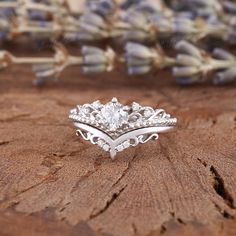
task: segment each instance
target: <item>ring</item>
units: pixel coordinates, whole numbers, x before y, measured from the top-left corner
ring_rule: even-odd
[[[90,104],[79,105],[70,111],[69,117],[73,122],[76,127],[76,134],[81,136],[86,140],[101,147],[106,151],[110,153],[111,158],[115,159],[116,154],[130,147],[134,147],[141,143],[145,143],[152,139],[157,140],[160,133],[166,132],[174,128],[177,123],[177,119],[168,114],[162,109],[154,109],[148,106],[142,106],[135,102],[132,103],[131,106],[123,105],[114,97],[111,101],[106,104],[102,104],[100,101],[96,101]]]

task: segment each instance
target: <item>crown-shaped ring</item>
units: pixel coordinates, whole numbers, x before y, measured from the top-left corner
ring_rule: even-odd
[[[152,139],[158,139],[158,134],[171,130],[177,123],[177,119],[168,114],[162,109],[154,109],[148,106],[142,106],[134,101],[130,106],[121,104],[115,97],[111,101],[106,104],[102,104],[100,101],[96,101],[90,104],[79,105],[70,111],[69,117],[74,123],[77,129],[77,135],[81,135],[86,140],[103,148],[105,151],[110,152],[111,158],[114,159],[117,153],[122,151],[127,148],[136,146],[140,143],[145,143]]]

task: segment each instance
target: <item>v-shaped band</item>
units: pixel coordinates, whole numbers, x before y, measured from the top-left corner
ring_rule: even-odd
[[[103,131],[89,125],[81,123],[75,122],[74,121],[74,125],[78,128],[77,131],[85,140],[89,141],[93,144],[99,145],[101,147],[106,151],[109,151],[110,153],[111,158],[114,159],[117,153],[122,151],[127,148],[131,146],[136,146],[140,143],[145,143],[152,139],[158,139],[159,135],[158,134],[160,133],[167,132],[174,128],[173,126],[159,127],[155,127],[141,128],[131,131],[126,132],[128,133],[123,134],[116,138],[114,138],[109,135]]]

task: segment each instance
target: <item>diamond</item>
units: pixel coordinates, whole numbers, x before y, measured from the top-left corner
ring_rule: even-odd
[[[112,100],[112,102],[106,104],[101,110],[101,114],[104,122],[108,127],[111,131],[115,131],[115,130],[128,122],[128,114],[127,112],[123,110],[123,106],[119,103]]]
[[[130,123],[129,126],[129,128],[133,129],[135,126],[133,123]]]
[[[121,152],[122,150],[123,152],[124,148],[122,145],[118,145],[117,147],[117,151]]]
[[[73,109],[69,112],[72,114],[77,114],[77,109],[75,109],[77,108]]]
[[[144,115],[147,119],[149,117],[154,113],[152,111],[148,109],[149,110],[145,110],[144,113]]]
[[[98,140],[97,145],[98,143],[98,146],[102,147],[104,143],[102,140]]]
[[[111,101],[113,103],[118,103],[118,99],[115,97],[113,97]]]
[[[130,141],[128,140],[123,143],[124,148],[128,148],[130,145]]]
[[[102,105],[100,101],[99,100],[94,102],[93,101],[92,105],[95,109],[99,109]]]
[[[88,107],[81,107],[79,111],[79,115],[82,117],[84,117],[88,116],[90,111]]]
[[[134,103],[133,101],[132,106],[133,111],[137,111],[141,108],[140,104],[139,104],[135,102]]]
[[[109,151],[109,145],[108,144],[104,144],[103,147],[104,151]]]

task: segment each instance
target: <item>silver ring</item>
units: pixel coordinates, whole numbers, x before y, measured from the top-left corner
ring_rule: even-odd
[[[106,104],[102,104],[100,101],[96,101],[90,104],[79,105],[70,111],[69,117],[73,122],[76,127],[76,134],[81,136],[86,140],[101,147],[106,151],[110,153],[111,158],[114,159],[117,153],[122,151],[127,148],[136,146],[141,143],[145,143],[152,139],[157,140],[160,133],[166,132],[174,128],[177,123],[177,119],[168,114],[162,109],[154,109],[148,106],[142,106],[135,102],[132,103],[131,106],[123,105],[118,102],[117,98],[114,98]]]

